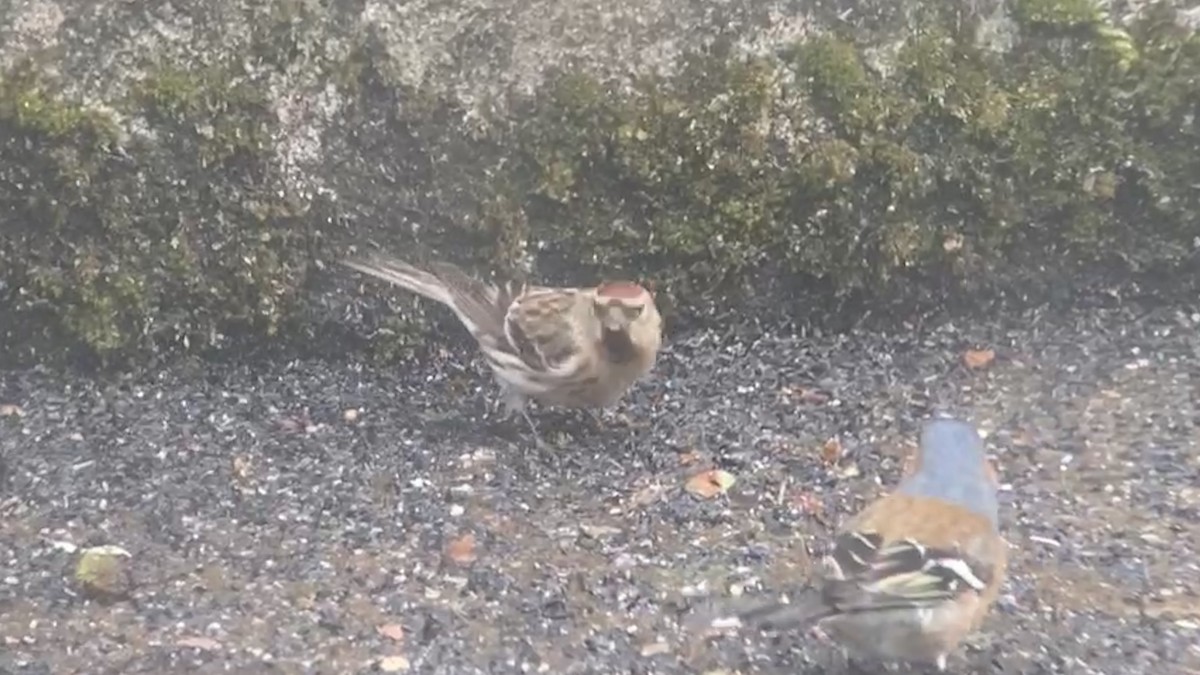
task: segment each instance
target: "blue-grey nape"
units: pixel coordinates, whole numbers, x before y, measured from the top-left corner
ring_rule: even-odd
[[[903,480],[896,490],[900,493],[940,499],[966,508],[987,518],[995,525],[998,521],[998,502],[995,487],[988,475],[984,442],[974,425],[960,419],[943,417],[931,419],[924,423],[920,438],[920,460],[917,471]]]
[[[922,426],[920,444],[923,456],[928,459],[939,458],[939,461],[958,461],[980,463],[985,457],[983,440],[975,427],[968,422],[957,418],[944,417],[927,420]]]

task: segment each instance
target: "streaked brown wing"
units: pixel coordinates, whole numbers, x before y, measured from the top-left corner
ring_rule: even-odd
[[[580,345],[572,315],[578,308],[581,297],[575,289],[556,289],[535,287],[529,289],[510,306],[505,318],[505,332],[515,351],[533,371],[546,371],[560,368],[579,353]]]

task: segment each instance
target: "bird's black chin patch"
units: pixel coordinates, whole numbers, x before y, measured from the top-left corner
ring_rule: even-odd
[[[602,330],[601,345],[609,361],[615,363],[628,363],[637,357],[637,350],[632,341],[628,331],[623,329],[612,330],[606,326]]]

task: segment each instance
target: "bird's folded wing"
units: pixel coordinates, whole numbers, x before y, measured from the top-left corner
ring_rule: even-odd
[[[858,612],[896,608],[928,606],[958,597],[964,593],[981,593],[988,587],[994,572],[991,564],[965,555],[956,547],[929,547],[911,539],[884,543],[878,534],[848,531],[838,539],[832,556],[839,573],[836,578],[828,580],[823,592],[826,603],[841,612]]]
[[[580,358],[582,349],[586,346],[581,339],[579,303],[581,299],[578,293],[572,289],[557,289],[532,287],[517,297],[508,308],[504,323],[505,337],[531,372],[556,372],[572,368]]]

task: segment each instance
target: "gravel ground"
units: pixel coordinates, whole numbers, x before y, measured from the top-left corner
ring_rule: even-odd
[[[673,336],[655,376],[603,421],[552,411],[534,411],[550,448],[535,448],[524,425],[486,419],[491,383],[460,339],[439,356],[379,372],[351,362],[309,361],[247,365],[182,365],[134,379],[85,379],[37,371],[2,374],[0,442],[0,673],[348,673],[385,671],[425,673],[816,673],[843,667],[835,650],[792,636],[695,636],[680,628],[689,609],[739,588],[752,595],[801,584],[833,527],[896,478],[921,418],[936,409],[967,416],[987,432],[1005,481],[1004,518],[1015,559],[1003,599],[982,633],[954,658],[959,673],[1200,673],[1200,403],[1200,317],[1194,308],[1117,307],[918,327],[890,334],[809,335],[741,329]],[[80,550],[111,544],[129,551],[107,597],[94,595],[74,579]],[[705,499],[686,490],[690,476],[715,466],[737,477],[728,492]],[[979,369],[965,366],[965,350],[993,348],[996,358]]]

